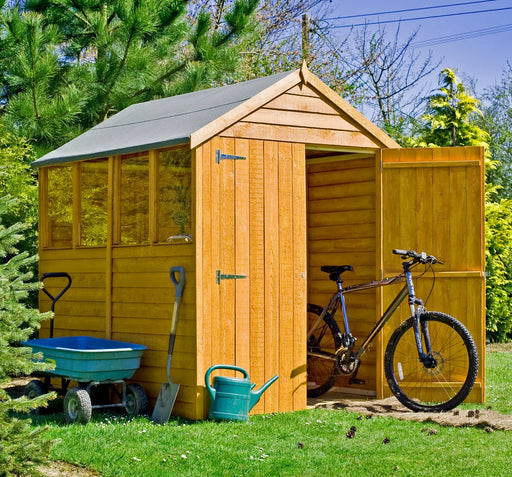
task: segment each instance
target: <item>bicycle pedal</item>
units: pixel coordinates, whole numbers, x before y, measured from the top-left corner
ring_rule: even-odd
[[[366,381],[362,379],[354,378],[350,378],[349,380],[349,384],[364,385]]]

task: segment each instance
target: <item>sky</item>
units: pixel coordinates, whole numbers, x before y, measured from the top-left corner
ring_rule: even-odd
[[[477,80],[476,87],[478,92],[499,82],[502,72],[508,61],[512,63],[512,0],[423,0],[389,0],[385,2],[377,0],[333,0],[328,19],[332,33],[343,38],[349,30],[345,25],[355,25],[367,22],[387,22],[400,19],[400,35],[405,41],[415,29],[420,28],[416,40],[416,48],[426,56],[431,49],[434,60],[442,61],[438,71],[445,67],[456,68],[460,77],[471,77]],[[394,35],[398,22],[382,24],[390,34],[390,40]],[[433,76],[430,79],[435,89],[437,77]]]

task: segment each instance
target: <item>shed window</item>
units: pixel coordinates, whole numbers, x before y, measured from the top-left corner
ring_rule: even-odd
[[[72,231],[73,209],[72,200],[73,196],[72,185],[72,170],[69,165],[64,167],[51,167],[48,171],[48,247],[55,247],[72,248]]]
[[[140,244],[147,244],[149,241],[149,162],[147,154],[138,156],[126,156],[122,158],[121,165],[120,218],[121,244],[131,245]]]
[[[191,152],[189,148],[178,148],[159,151],[158,155],[157,224],[158,242],[169,241],[171,237],[191,233]]]
[[[80,246],[105,246],[107,241],[107,220],[108,176],[108,163],[105,159],[100,161],[88,161],[81,164],[81,179],[80,183],[81,191],[80,222]]]

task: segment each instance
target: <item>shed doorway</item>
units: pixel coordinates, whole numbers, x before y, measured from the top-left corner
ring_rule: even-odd
[[[377,245],[378,229],[376,205],[377,189],[377,157],[375,151],[338,151],[314,148],[306,150],[307,219],[308,271],[308,302],[323,306],[327,304],[336,286],[319,268],[324,265],[352,265],[355,271],[344,273],[344,284],[346,285],[375,280],[377,271]],[[377,307],[377,289],[347,295],[346,300],[351,329],[354,336],[362,338],[368,334],[375,323]],[[358,376],[366,384],[356,386],[348,384],[348,377],[341,377],[335,385],[345,392],[364,395],[376,395],[376,362],[377,358],[375,344],[365,355]],[[337,321],[341,320],[341,316],[337,316]]]
[[[344,286],[394,275],[400,271],[400,261],[390,253],[393,248],[428,252],[445,262],[433,272],[428,269],[416,283],[417,296],[425,299],[427,309],[448,313],[461,321],[472,335],[479,351],[480,366],[476,382],[467,402],[483,402],[485,377],[485,274],[484,233],[484,162],[483,149],[478,147],[452,148],[402,148],[351,152],[322,149],[306,149],[307,215],[308,301],[324,307],[336,286],[319,270],[322,265],[352,265],[355,271],[344,273]],[[364,356],[357,377],[365,381],[363,385],[348,385],[348,377],[341,377],[335,385],[351,392],[380,397],[389,396],[383,369],[384,348],[392,331],[410,314],[406,307],[401,306],[373,343],[373,347]],[[398,285],[345,295],[352,335],[361,339],[367,335],[396,293]]]

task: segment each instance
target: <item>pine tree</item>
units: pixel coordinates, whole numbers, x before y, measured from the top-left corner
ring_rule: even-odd
[[[37,288],[38,284],[32,282],[32,273],[26,271],[37,258],[25,252],[19,254],[16,248],[26,226],[18,223],[5,227],[1,220],[4,214],[12,205],[13,200],[6,196],[0,199],[0,385],[4,385],[10,381],[12,376],[21,374],[26,375],[34,371],[47,369],[47,365],[33,361],[34,356],[30,348],[19,346],[19,342],[28,339],[39,326],[40,321],[49,316],[40,314],[37,310],[27,308],[22,302],[29,291]],[[32,472],[34,464],[43,461],[47,455],[51,444],[42,434],[43,428],[33,429],[29,420],[13,417],[12,412],[28,412],[35,408],[46,405],[52,395],[44,395],[30,401],[25,398],[11,399],[4,389],[0,387],[0,475],[18,475]]]
[[[3,226],[8,227],[20,222],[30,226],[25,230],[23,239],[18,243],[17,248],[22,251],[27,250],[30,255],[35,255],[37,251],[38,192],[35,170],[30,167],[30,162],[35,159],[33,150],[25,139],[14,136],[8,133],[0,125],[0,197],[7,196],[16,197],[16,201],[11,201],[11,204],[2,216]],[[26,303],[31,303],[33,307],[37,305],[37,290],[30,293],[30,300]],[[30,268],[37,276],[37,262]]]
[[[80,114],[85,104],[83,93],[70,80],[62,76],[62,66],[59,60],[59,45],[62,41],[62,37],[54,26],[48,26],[43,16],[37,13],[29,12],[20,13],[17,9],[6,9],[0,16],[0,25],[4,33],[0,36],[0,63],[3,73],[2,89],[0,99],[4,106],[3,121],[9,131],[18,136],[29,138],[40,151],[45,151],[54,145],[72,139],[78,132],[77,128]]]
[[[251,20],[259,0],[235,0],[219,22],[203,9],[194,16],[187,15],[187,0],[26,0],[23,10],[4,6],[0,19],[0,71],[4,71],[0,99],[5,105],[4,121],[9,129],[34,140],[39,154],[59,145],[131,104],[193,91],[232,81],[237,77],[237,66],[240,61],[238,41],[254,27]]]

